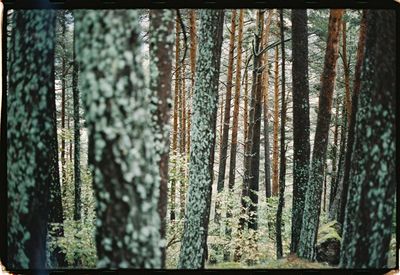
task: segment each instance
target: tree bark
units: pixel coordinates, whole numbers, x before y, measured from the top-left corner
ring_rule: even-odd
[[[335,83],[336,71],[336,64],[338,56],[339,40],[340,27],[341,21],[344,11],[343,9],[332,9],[330,13],[328,31],[329,29],[325,58],[323,73],[321,79],[321,89],[319,99],[318,114],[316,130],[314,141],[314,147],[311,165],[310,175],[305,200],[305,207],[303,215],[303,219],[299,247],[299,256],[305,258],[312,260],[315,258],[315,247],[319,223],[319,217],[321,209],[321,201],[324,164],[325,163],[328,140],[328,136],[331,116],[332,100]]]
[[[157,143],[157,152],[161,158],[158,163],[160,174],[160,195],[158,203],[158,212],[161,220],[160,235],[161,240],[160,244],[161,254],[161,268],[165,268],[166,252],[166,235],[167,217],[168,195],[168,172],[170,133],[168,125],[169,124],[171,107],[169,101],[171,97],[171,79],[173,48],[173,41],[169,38],[173,35],[174,23],[174,14],[171,10],[166,9],[162,10],[150,10],[150,32],[151,36],[150,45],[150,68],[152,77],[150,81],[150,87],[153,94],[158,101],[153,103],[155,108],[153,109],[155,134]]]
[[[340,210],[339,208],[338,219],[339,223],[341,223],[343,228],[346,204],[347,204],[347,197],[349,185],[349,181],[351,162],[354,141],[355,121],[356,114],[358,106],[358,101],[360,92],[361,80],[361,72],[365,51],[365,45],[367,26],[367,11],[363,10],[362,18],[361,20],[359,36],[357,52],[354,78],[353,91],[351,103],[352,103],[351,112],[349,119],[348,138],[346,151],[344,168],[343,179],[343,190],[341,191]]]
[[[276,218],[276,229],[277,259],[282,258],[283,254],[282,241],[282,213],[284,206],[285,177],[286,175],[286,155],[285,136],[286,114],[286,104],[285,81],[285,58],[284,29],[283,12],[283,8],[280,11],[280,30],[282,58],[282,74],[281,91],[282,89],[281,98],[281,119],[280,136],[281,134],[280,143],[280,160],[279,183],[279,197],[277,213]]]
[[[275,196],[278,194],[279,178],[279,166],[278,161],[279,157],[278,140],[279,116],[279,75],[278,62],[279,50],[277,46],[275,49],[275,64],[274,71],[275,69],[274,82],[274,113],[273,136],[273,159],[272,163],[273,167],[272,186],[272,195]]]
[[[7,242],[8,268],[17,269],[46,269],[46,241],[49,216],[49,200],[53,202],[50,197],[49,187],[57,186],[54,170],[54,143],[56,139],[56,134],[54,122],[55,109],[54,64],[55,30],[56,18],[55,11],[49,10],[15,10],[12,36],[10,41],[9,92],[7,98],[7,179],[8,190],[7,221],[8,229]],[[56,215],[49,218],[60,218],[61,212],[59,208]],[[49,173],[49,166],[54,171]]]
[[[217,193],[223,192],[224,187],[226,166],[228,147],[228,140],[230,121],[231,106],[232,90],[232,86],[234,58],[235,43],[236,27],[236,9],[232,10],[231,20],[229,50],[228,58],[227,79],[227,85],[225,105],[224,111],[223,128],[221,140],[220,154],[218,175],[217,186]],[[221,216],[219,212],[220,205],[220,201],[218,199],[215,205],[215,222],[218,224]]]
[[[173,119],[172,147],[173,163],[171,163],[174,168],[174,174],[171,178],[171,199],[170,220],[174,221],[176,217],[175,209],[176,207],[176,195],[177,173],[178,173],[177,168],[178,154],[177,156],[178,142],[178,127],[179,105],[179,80],[180,76],[179,72],[180,52],[179,42],[180,40],[180,26],[178,21],[176,19],[175,24],[175,67],[174,96]]]
[[[306,189],[309,175],[310,153],[310,136],[309,99],[308,54],[308,43],[307,10],[297,10],[292,10],[292,38],[293,60],[292,70],[293,92],[293,160],[293,188],[292,211],[292,230],[290,252],[297,253],[303,214]]]
[[[197,46],[196,25],[196,10],[192,9],[190,11],[190,61],[191,79],[191,83],[190,94],[189,96],[190,100],[188,109],[187,120],[188,124],[187,129],[187,153],[190,154],[190,139],[191,117],[191,103],[195,85],[195,76],[196,54]]]
[[[395,137],[396,133],[395,122],[395,89],[396,65],[394,57],[396,52],[396,16],[394,12],[389,10],[369,10],[367,16],[368,28],[366,33],[365,52],[361,77],[361,89],[360,100],[356,116],[350,119],[355,120],[353,153],[351,159],[351,164],[343,235],[340,260],[340,266],[344,268],[385,268],[387,264],[396,189]]]
[[[270,162],[271,164],[270,155],[269,128],[268,102],[269,100],[269,67],[268,52],[264,52],[262,59],[262,66],[264,67],[263,71],[262,82],[263,110],[264,136],[264,152],[265,158],[264,167],[265,179],[264,177],[266,197],[267,198],[271,197],[271,176],[270,169],[271,171]],[[265,35],[263,36],[263,40],[262,47],[264,48],[268,45],[271,22],[273,14],[273,10],[270,10],[267,19],[265,23]]]
[[[147,87],[141,62],[143,57],[137,10],[85,10],[76,12],[77,48],[82,49],[76,54],[81,70],[80,89],[87,91],[82,97],[86,112],[88,130],[95,148],[91,166],[93,170],[95,195],[97,203],[96,244],[98,259],[97,266],[101,268],[161,268],[160,233],[160,220],[158,212],[159,186],[160,175],[157,160],[156,144],[152,125],[151,104],[152,93]]]
[[[210,211],[215,141],[216,118],[218,101],[218,90],[224,14],[224,10],[200,10],[200,27],[198,32],[202,34],[199,38],[199,55],[196,61],[196,82],[193,96],[191,138],[191,152],[189,168],[189,186],[184,229],[179,258],[179,268],[204,268],[205,261],[207,253],[207,236]]]
[[[181,88],[180,89],[180,121],[180,149],[179,147],[181,161],[183,162],[183,165],[180,165],[180,173],[179,171],[180,177],[180,218],[183,219],[185,211],[186,183],[186,171],[185,167],[186,161],[186,143],[185,145],[186,139],[186,98],[185,75],[185,70],[186,68],[184,60],[180,66],[181,73],[180,71],[180,79],[181,77],[180,84]]]
[[[74,216],[74,220],[77,221],[81,220],[81,188],[80,151],[80,111],[79,113],[80,105],[80,97],[78,85],[78,81],[79,65],[76,59],[76,49],[74,45],[73,52],[73,73],[72,78],[73,106],[74,128],[74,164],[74,181],[75,185]],[[73,36],[74,42],[77,36],[75,26]]]

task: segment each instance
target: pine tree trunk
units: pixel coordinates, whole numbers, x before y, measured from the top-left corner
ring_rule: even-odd
[[[198,32],[202,34],[199,38],[199,55],[196,61],[196,84],[193,97],[192,114],[191,139],[191,146],[189,170],[189,186],[184,229],[179,258],[179,268],[204,268],[205,261],[207,254],[207,239],[211,200],[211,194],[213,177],[216,119],[218,100],[218,90],[224,14],[224,10],[200,10],[200,27]]]
[[[175,209],[176,205],[176,196],[177,174],[178,173],[177,169],[178,153],[177,155],[178,143],[178,127],[179,105],[179,82],[180,74],[179,76],[180,49],[179,45],[180,37],[179,33],[180,31],[180,26],[178,21],[176,19],[175,24],[175,67],[174,96],[173,119],[172,147],[172,153],[173,161],[171,164],[174,168],[174,174],[171,178],[171,195],[170,193],[171,199],[170,220],[174,221],[176,217]]]
[[[243,124],[244,130],[244,152],[246,152],[246,149],[249,125],[248,120],[248,72],[249,71],[245,70],[245,85],[244,89],[245,93],[244,98],[244,126]],[[241,213],[242,217],[247,211],[247,203],[245,198],[248,196],[248,186],[246,181],[243,181],[241,193]],[[245,227],[246,222],[247,222],[245,218],[241,217],[239,219],[239,231],[243,230]],[[239,254],[241,253],[237,248],[235,251],[235,261],[238,261],[240,258]],[[246,158],[245,156],[245,160],[246,162]]]
[[[368,28],[366,34],[364,63],[361,78],[361,92],[357,114],[350,120],[355,120],[354,135],[354,142],[350,174],[343,234],[340,261],[340,266],[344,268],[385,268],[387,264],[391,231],[392,219],[396,189],[395,137],[396,133],[395,122],[395,89],[396,65],[394,57],[396,50],[396,14],[389,10],[369,10],[367,16]]]
[[[302,225],[302,220],[306,190],[309,175],[310,153],[310,138],[309,99],[308,54],[308,43],[307,10],[297,10],[292,10],[292,37],[293,61],[292,70],[293,92],[293,160],[293,188],[292,211],[292,230],[290,252],[297,253],[301,227]]]
[[[187,120],[188,124],[187,129],[187,152],[190,156],[190,139],[191,117],[191,110],[192,96],[194,91],[195,83],[195,76],[196,54],[197,45],[196,26],[196,10],[192,9],[191,9],[189,14],[190,18],[190,63],[191,79],[191,83],[190,94],[189,96],[190,100],[188,109]]]
[[[229,191],[229,195],[227,211],[226,215],[227,219],[232,218],[233,200],[233,189],[235,184],[236,166],[237,144],[238,127],[239,111],[239,103],[241,88],[241,78],[242,56],[243,30],[244,18],[244,14],[241,8],[239,15],[238,37],[238,41],[237,52],[238,50],[236,67],[235,84],[234,108],[233,113],[232,132],[230,157],[229,174],[229,180],[228,185]],[[232,230],[228,224],[226,230],[226,235],[230,240]],[[230,251],[225,251],[225,260],[229,261]]]
[[[280,36],[281,40],[282,62],[282,79],[281,108],[281,121],[280,132],[281,136],[280,141],[280,159],[279,182],[279,197],[277,213],[276,218],[276,229],[277,259],[282,258],[283,254],[282,241],[282,214],[284,206],[285,177],[286,175],[286,155],[285,136],[286,114],[286,105],[285,82],[285,58],[284,29],[283,12],[283,8],[280,11]]]
[[[329,204],[329,211],[333,210],[333,206],[338,187],[336,183],[337,183],[336,179],[337,175],[337,154],[338,142],[339,122],[338,124],[339,116],[339,100],[337,95],[336,94],[335,101],[336,101],[335,108],[335,116],[334,137],[334,141],[332,151],[332,172],[330,189]]]
[[[66,27],[65,16],[65,12],[61,11],[58,15],[60,16],[59,20],[59,24],[61,24],[62,33],[61,34],[61,46],[62,50],[61,65],[61,152],[60,156],[61,160],[61,164],[62,184],[63,188],[66,188],[66,153],[65,130],[66,132],[65,125],[65,119],[66,115],[65,111],[66,103],[66,55],[65,50],[66,46],[65,39]]]
[[[343,177],[343,185],[341,193],[340,207],[338,215],[338,220],[342,225],[343,229],[344,218],[347,201],[347,197],[349,185],[349,181],[351,162],[353,146],[354,142],[355,120],[357,110],[358,106],[358,100],[360,91],[361,81],[361,73],[362,65],[364,57],[365,49],[365,44],[367,27],[367,23],[366,19],[367,15],[367,11],[364,9],[361,21],[357,53],[353,87],[351,114],[349,118],[348,137],[345,159]]]
[[[54,147],[56,136],[54,121],[55,110],[54,63],[55,33],[56,18],[55,11],[49,10],[15,10],[13,17],[13,29],[10,42],[9,91],[7,98],[7,178],[8,193],[7,223],[8,229],[7,243],[8,267],[14,269],[45,269],[46,257],[46,243],[48,220],[61,218],[62,209],[58,209],[50,214],[58,214],[49,218],[49,207],[54,201],[49,204],[50,195],[49,188],[57,187],[54,163],[55,154]],[[49,171],[49,166],[53,172]]]
[[[76,49],[74,46],[73,51],[73,72],[72,79],[73,105],[74,129],[74,165],[75,198],[74,213],[74,220],[81,220],[81,192],[80,159],[80,114],[79,109],[80,109],[78,81],[79,65],[76,59]],[[73,36],[75,41],[77,36],[75,27]]]
[[[319,217],[321,209],[321,201],[323,178],[323,173],[328,141],[328,137],[331,115],[332,102],[336,73],[336,64],[338,56],[339,41],[339,37],[341,21],[344,11],[343,9],[332,9],[330,13],[328,31],[329,29],[323,73],[321,79],[321,89],[319,99],[318,114],[316,130],[314,141],[314,147],[311,165],[310,175],[305,198],[305,206],[303,215],[303,219],[299,245],[299,256],[311,260],[315,258],[315,247],[319,223]]]
[[[233,67],[234,63],[235,38],[236,32],[236,10],[234,9],[231,16],[230,38],[228,59],[227,78],[227,87],[225,104],[224,113],[223,128],[221,140],[220,154],[218,175],[217,186],[217,193],[223,192],[224,187],[226,166],[228,147],[228,140],[230,121],[232,90]],[[221,216],[219,212],[220,205],[220,201],[217,199],[215,206],[215,222],[218,224]]]
[[[279,178],[279,166],[278,161],[279,157],[278,146],[278,138],[279,116],[279,77],[278,62],[279,50],[277,46],[275,49],[275,65],[274,70],[275,68],[274,85],[274,113],[273,136],[273,159],[272,163],[273,167],[272,186],[272,195],[275,196],[278,194]]]
[[[186,179],[186,173],[185,169],[186,159],[186,143],[185,145],[186,139],[186,103],[185,70],[185,63],[184,60],[180,66],[181,68],[180,78],[181,76],[180,85],[181,86],[180,93],[180,133],[179,131],[180,137],[180,149],[179,147],[181,162],[182,160],[184,165],[180,165],[180,173],[179,171],[180,177],[180,219],[184,218],[185,211]]]
[[[269,98],[269,67],[268,52],[265,52],[262,58],[263,74],[262,85],[263,107],[264,139],[264,151],[265,159],[264,164],[265,178],[264,180],[265,184],[266,198],[271,197],[271,176],[270,169],[271,171],[270,162],[271,164],[270,157],[270,153],[269,130],[268,104]],[[269,35],[271,22],[273,14],[273,10],[270,10],[267,19],[265,23],[265,34],[263,37],[263,49],[267,46],[269,39]]]
[[[249,131],[249,138],[251,138],[249,156],[249,172],[248,177],[249,193],[249,197],[251,201],[249,208],[249,212],[250,216],[248,225],[249,229],[258,230],[258,216],[257,212],[258,204],[259,178],[260,148],[261,122],[262,100],[262,70],[261,65],[262,55],[259,54],[262,40],[263,40],[264,14],[260,9],[257,13],[257,26],[258,30],[254,40],[253,65],[253,80],[251,104]]]
[[[243,26],[244,22],[243,17],[243,10],[240,10],[239,18],[238,37],[238,50],[236,67],[235,84],[234,111],[233,112],[232,133],[231,144],[229,172],[229,179],[228,186],[230,190],[233,190],[235,183],[236,166],[237,144],[238,127],[239,113],[240,112],[239,107],[239,103],[241,88],[241,78],[242,56],[243,30]]]
[[[156,149],[160,159],[158,164],[160,173],[160,195],[158,203],[158,212],[161,220],[160,235],[161,240],[164,240],[160,243],[161,253],[161,268],[165,268],[166,254],[166,249],[165,245],[166,239],[167,214],[168,198],[168,182],[169,148],[169,136],[170,132],[167,126],[170,119],[170,106],[169,101],[171,97],[171,79],[173,48],[173,42],[170,38],[174,28],[174,14],[171,10],[166,9],[162,10],[150,10],[150,34],[151,38],[150,43],[150,68],[151,72],[150,87],[153,94],[159,101],[153,102],[154,106],[153,114],[155,133],[157,145]]]
[[[86,118],[89,134],[93,138],[94,154],[91,165],[93,172],[95,192],[97,203],[96,243],[98,258],[97,266],[101,268],[161,268],[160,234],[160,222],[157,210],[159,191],[159,172],[152,124],[151,105],[151,92],[146,86],[141,60],[143,59],[138,11],[132,10],[85,10],[76,12],[77,48],[82,50],[76,53],[80,67],[80,90],[85,91],[82,98],[86,111]]]

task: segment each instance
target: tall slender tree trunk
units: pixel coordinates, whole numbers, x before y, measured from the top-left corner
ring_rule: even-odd
[[[278,194],[279,178],[279,166],[278,161],[279,157],[278,140],[279,115],[279,71],[278,62],[279,50],[277,46],[275,49],[275,64],[274,71],[275,69],[274,82],[274,113],[273,136],[273,159],[272,163],[273,167],[272,186],[272,195],[275,196]]]
[[[245,78],[244,97],[244,103],[243,120],[244,136],[244,140],[243,145],[244,149],[247,143],[248,133],[248,118],[249,114],[248,109],[248,81],[249,83],[248,76],[248,72],[246,68],[245,73]],[[246,52],[246,60],[248,60],[248,55]]]
[[[285,58],[284,29],[283,12],[283,8],[280,11],[280,31],[282,58],[282,79],[281,86],[282,84],[281,103],[281,117],[280,136],[281,134],[280,143],[280,160],[279,183],[279,198],[276,219],[277,258],[282,258],[283,254],[282,241],[282,213],[284,205],[285,178],[286,174],[286,153],[285,136],[286,114],[286,105],[285,82]]]
[[[60,156],[61,160],[61,164],[62,184],[63,188],[66,188],[66,153],[65,130],[66,132],[65,125],[65,119],[66,115],[65,111],[66,103],[66,55],[65,50],[66,46],[65,39],[66,27],[65,16],[65,12],[63,11],[59,13],[60,18],[59,22],[61,25],[62,32],[61,33],[62,38],[61,39],[62,56],[61,59],[61,152]]]
[[[160,242],[161,256],[161,268],[165,268],[166,254],[166,249],[165,245],[166,239],[167,214],[168,196],[168,172],[170,132],[167,126],[169,124],[171,107],[168,101],[171,97],[171,79],[173,48],[173,42],[170,38],[171,33],[173,33],[174,25],[174,12],[167,9],[161,10],[151,10],[150,13],[150,63],[150,68],[152,77],[150,80],[150,88],[153,94],[157,98],[157,102],[153,102],[154,106],[153,114],[155,114],[154,120],[155,135],[157,143],[157,152],[161,158],[158,163],[160,174],[160,195],[158,203],[158,212],[161,220],[160,235],[162,242]]]
[[[210,212],[215,142],[216,119],[218,100],[218,89],[224,13],[224,10],[200,10],[200,27],[198,32],[202,34],[199,38],[199,55],[196,61],[196,84],[193,96],[191,138],[191,146],[189,170],[189,186],[184,229],[179,258],[179,268],[204,268],[205,261],[207,254],[207,243],[208,225]]]
[[[262,59],[262,66],[264,67],[263,71],[262,82],[263,110],[264,136],[264,151],[265,159],[264,164],[265,176],[264,180],[265,184],[266,198],[271,197],[271,176],[270,169],[271,171],[270,162],[271,164],[270,155],[269,128],[268,106],[269,96],[269,67],[268,52],[264,52]],[[267,19],[265,23],[265,34],[263,37],[263,48],[267,46],[269,39],[269,35],[272,17],[273,15],[273,10],[270,10]]]
[[[172,147],[172,153],[174,161],[172,164],[174,168],[174,175],[171,179],[171,199],[170,220],[174,221],[176,217],[175,209],[176,205],[176,195],[177,175],[178,171],[177,170],[177,165],[178,157],[177,153],[178,145],[178,127],[179,105],[179,80],[180,76],[179,72],[180,52],[179,42],[180,40],[180,25],[177,19],[175,22],[175,67],[174,96],[173,119]]]
[[[352,98],[351,102],[352,104],[351,110],[351,114],[349,118],[348,137],[345,159],[344,168],[342,189],[340,193],[341,197],[338,216],[338,220],[342,225],[343,229],[345,212],[348,197],[349,181],[351,162],[354,141],[355,125],[355,120],[356,114],[358,107],[358,101],[360,92],[361,82],[361,71],[364,58],[365,50],[365,46],[367,27],[367,11],[363,9],[363,12],[360,27],[356,61],[354,79]]]
[[[181,86],[180,93],[180,133],[180,157],[182,162],[183,160],[183,165],[180,165],[180,173],[179,171],[180,177],[180,218],[182,219],[184,218],[185,208],[186,184],[186,168],[185,170],[186,162],[186,104],[186,98],[185,75],[185,62],[183,61],[181,65],[181,70],[180,77],[181,75],[180,86]]]
[[[138,10],[85,10],[76,12],[77,48],[82,49],[76,54],[80,67],[80,89],[87,91],[82,97],[85,108],[89,133],[95,148],[91,165],[93,172],[95,192],[97,204],[96,243],[98,258],[97,266],[101,268],[161,268],[160,233],[160,220],[158,212],[159,186],[160,177],[155,144],[151,108],[152,92],[147,88],[141,61],[143,59]]]
[[[328,141],[328,136],[331,116],[332,100],[335,83],[336,71],[336,64],[338,56],[339,42],[339,37],[341,21],[344,11],[343,9],[333,9],[330,12],[328,31],[329,29],[323,73],[321,79],[321,89],[319,99],[318,116],[315,136],[314,141],[314,147],[311,165],[310,175],[305,200],[305,206],[303,216],[302,226],[299,245],[299,256],[304,258],[311,259],[315,259],[315,247],[319,223],[319,217],[321,209],[321,201],[323,178],[323,173]]]
[[[8,188],[7,223],[8,227],[7,238],[7,267],[14,269],[46,269],[46,241],[49,216],[49,207],[54,201],[49,204],[50,195],[49,188],[56,186],[54,166],[54,143],[56,139],[54,120],[55,111],[54,62],[55,34],[56,16],[54,10],[15,10],[13,17],[13,30],[10,42],[9,91],[7,98],[7,184]],[[62,213],[59,208],[51,218],[59,218]],[[49,166],[53,172],[49,171]]]
[[[196,25],[196,10],[192,9],[191,9],[189,14],[190,18],[190,60],[191,82],[190,94],[189,98],[190,98],[187,117],[188,126],[187,127],[187,152],[190,156],[190,139],[191,117],[191,110],[192,96],[194,91],[195,85],[195,77],[196,55],[197,46]]]
[[[262,68],[261,66],[262,54],[260,54],[264,31],[264,13],[260,10],[257,11],[257,26],[258,30],[254,40],[253,56],[253,79],[252,92],[250,116],[249,133],[249,138],[251,138],[251,142],[249,143],[250,149],[248,154],[249,162],[248,174],[249,196],[251,202],[249,206],[249,212],[250,216],[248,225],[249,229],[258,230],[258,216],[257,212],[258,204],[259,178],[260,148],[261,122],[262,100]]]
[[[239,17],[238,35],[237,60],[236,66],[235,85],[234,110],[233,111],[232,133],[230,153],[229,178],[228,187],[232,192],[235,183],[236,167],[237,143],[238,130],[239,110],[239,103],[241,88],[241,79],[242,57],[243,30],[244,18],[243,10],[240,10]]]
[[[350,121],[355,120],[353,153],[351,159],[350,175],[340,259],[340,266],[344,268],[383,268],[387,267],[390,240],[396,190],[396,166],[395,155],[396,151],[395,104],[396,86],[393,80],[396,76],[396,65],[394,57],[396,52],[396,14],[390,10],[369,10],[367,16],[368,28],[366,34],[364,63],[361,78],[361,94],[357,113]]]
[[[297,10],[292,10],[292,38],[293,60],[292,70],[293,92],[293,160],[293,188],[292,211],[292,230],[290,252],[297,253],[302,221],[305,196],[309,174],[310,154],[310,137],[309,98],[308,63],[308,33],[307,20],[308,22],[307,10]]]
[[[332,152],[332,163],[331,182],[330,186],[329,207],[329,211],[331,211],[335,198],[337,191],[338,186],[336,185],[337,181],[336,182],[337,172],[337,153],[338,143],[339,121],[339,101],[338,96],[336,93],[335,102],[336,100],[335,109],[335,117],[334,136]]]
[[[239,15],[238,37],[237,58],[236,69],[235,82],[235,86],[234,107],[233,112],[232,133],[230,153],[229,178],[228,186],[229,190],[229,196],[227,211],[226,215],[227,219],[232,218],[233,201],[233,189],[235,184],[236,166],[237,144],[238,129],[239,107],[239,103],[241,88],[241,78],[242,56],[243,30],[244,18],[244,14],[243,9],[241,9]],[[226,235],[230,240],[232,230],[231,230],[230,226],[226,226]],[[225,260],[229,260],[230,252],[226,250],[225,255]]]
[[[78,85],[78,81],[79,65],[76,59],[76,49],[74,45],[73,50],[73,73],[72,78],[73,106],[74,128],[74,176],[75,188],[74,220],[81,220],[81,188],[80,151],[80,102],[79,98],[80,98]],[[75,26],[73,36],[75,41],[77,36]]]
[[[232,86],[234,58],[235,43],[236,27],[236,9],[232,10],[231,20],[229,50],[228,58],[227,79],[227,87],[225,104],[223,124],[223,128],[221,140],[220,154],[218,175],[217,186],[217,192],[219,193],[223,191],[224,187],[226,166],[228,147],[228,140],[230,121],[231,106],[232,90]],[[220,201],[217,199],[215,206],[215,222],[219,223],[219,221],[221,216],[219,212],[220,205]]]

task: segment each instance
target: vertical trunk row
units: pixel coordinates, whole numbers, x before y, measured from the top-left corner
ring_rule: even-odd
[[[165,242],[159,242],[164,244],[166,241],[167,209],[168,201],[168,173],[169,151],[169,133],[167,125],[170,119],[170,106],[168,102],[171,96],[171,77],[173,49],[173,40],[168,38],[173,34],[174,24],[174,14],[171,10],[166,9],[162,10],[150,10],[150,68],[152,77],[150,80],[150,88],[154,95],[158,100],[154,103],[153,114],[156,142],[156,149],[160,159],[158,165],[160,173],[160,195],[158,203],[158,212],[160,216],[161,223],[160,230],[160,238]],[[165,245],[160,244],[161,254],[161,268],[165,268],[166,252]]]
[[[310,129],[309,106],[309,93],[308,70],[308,43],[307,10],[297,10],[292,10],[292,35],[293,63],[292,67],[293,97],[293,151],[293,189],[292,212],[292,230],[290,252],[297,253],[300,235],[306,190],[309,174],[310,152]]]
[[[223,10],[200,10],[200,24],[199,31],[202,35],[199,38],[199,55],[196,61],[196,80],[193,98],[192,115],[191,140],[191,152],[189,168],[189,186],[183,237],[182,239],[179,260],[178,268],[204,268],[207,251],[207,236],[211,199],[211,195],[213,176],[213,170],[215,139],[216,118],[218,101],[218,90],[224,14]]]
[[[221,193],[224,187],[226,166],[227,155],[228,149],[228,140],[230,120],[232,89],[233,68],[234,62],[235,36],[236,34],[236,9],[232,10],[231,20],[229,50],[228,58],[227,79],[227,87],[225,105],[224,112],[223,127],[221,141],[218,178],[217,183],[217,192]],[[217,200],[215,207],[215,220],[218,224],[220,217],[219,210],[219,206],[220,202]]]
[[[321,207],[321,201],[323,178],[323,173],[328,141],[328,136],[331,116],[332,100],[335,82],[336,72],[336,64],[338,56],[339,42],[339,37],[341,21],[344,11],[343,9],[332,9],[330,13],[328,29],[329,30],[325,57],[324,67],[321,79],[321,89],[319,99],[318,114],[316,130],[314,141],[314,147],[311,165],[310,175],[305,198],[305,204],[299,247],[299,256],[308,259],[314,259],[315,255],[315,246],[319,223],[319,218]]]

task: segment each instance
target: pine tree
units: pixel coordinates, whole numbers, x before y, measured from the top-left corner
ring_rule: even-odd
[[[264,153],[265,159],[264,163],[265,179],[264,178],[265,183],[266,197],[267,198],[271,197],[272,192],[271,187],[271,172],[270,174],[271,167],[270,153],[269,130],[269,117],[268,113],[269,89],[269,67],[268,52],[263,53],[262,62],[263,69],[262,84],[263,107],[264,139]],[[265,34],[263,37],[263,48],[267,47],[269,39],[270,28],[273,14],[273,10],[269,10],[264,29]]]
[[[297,253],[303,214],[305,196],[309,173],[310,153],[310,133],[309,104],[308,59],[308,33],[307,20],[308,22],[307,10],[297,10],[292,10],[292,35],[293,63],[292,67],[293,105],[293,145],[294,149],[293,158],[293,188],[292,211],[292,230],[290,252]]]
[[[228,140],[230,121],[232,90],[232,86],[234,58],[235,42],[236,30],[236,11],[234,8],[231,15],[230,39],[229,46],[228,62],[227,75],[227,89],[226,94],[223,124],[223,130],[221,140],[218,180],[217,181],[217,191],[218,193],[222,192],[224,187],[226,166],[228,147]],[[220,218],[219,209],[220,202],[217,200],[215,207],[215,220],[218,224]]]
[[[157,210],[159,195],[159,175],[150,108],[151,92],[147,87],[143,73],[140,33],[140,26],[138,20],[138,10],[86,10],[76,12],[76,46],[81,50],[76,54],[81,69],[80,80],[80,90],[85,92],[82,97],[86,112],[86,118],[89,134],[92,140],[92,156],[91,160],[97,204],[96,243],[98,258],[97,267],[120,268],[157,268],[161,267],[160,236],[160,220]]]
[[[207,252],[207,242],[208,224],[210,211],[215,141],[216,117],[217,112],[219,76],[222,41],[224,10],[200,10],[200,24],[199,31],[202,35],[199,38],[199,54],[196,61],[196,81],[192,105],[191,146],[189,170],[189,186],[186,210],[186,218],[184,224],[184,229],[179,258],[179,268],[204,268],[205,260]]]
[[[78,83],[79,65],[76,59],[76,49],[74,46],[73,53],[73,73],[72,77],[73,107],[74,131],[74,171],[75,193],[74,220],[79,221],[81,218],[81,179],[80,172],[81,174],[80,165],[80,111],[79,113],[80,105],[80,97]],[[77,36],[76,31],[74,26],[74,42]]]
[[[331,115],[332,101],[336,72],[336,64],[338,56],[339,36],[341,21],[344,9],[335,9],[330,11],[328,30],[328,36],[325,57],[324,67],[321,79],[321,87],[319,99],[318,114],[313,153],[309,179],[305,199],[305,204],[299,246],[299,256],[308,259],[314,259],[315,255],[315,246],[319,223],[319,218],[321,207],[321,201],[323,178],[323,173],[328,141],[328,135]]]
[[[279,178],[279,168],[278,161],[279,157],[278,146],[278,139],[279,117],[279,78],[278,61],[279,51],[278,47],[275,47],[274,71],[274,110],[273,123],[274,121],[273,128],[273,157],[272,164],[273,168],[272,170],[273,174],[272,179],[272,195],[275,196],[278,194]]]
[[[159,159],[158,163],[160,176],[160,195],[158,203],[158,211],[161,220],[160,235],[161,241],[160,245],[162,254],[161,259],[161,268],[165,268],[166,250],[165,246],[166,238],[167,213],[168,197],[168,178],[169,144],[169,132],[168,124],[170,119],[171,83],[172,60],[173,52],[172,54],[174,35],[173,37],[174,19],[174,13],[168,9],[162,10],[150,10],[150,88],[153,95],[153,102],[154,107],[152,110],[154,123],[156,142],[156,148]]]
[[[7,99],[7,169],[8,199],[7,219],[8,231],[8,267],[18,269],[44,269],[46,261],[46,242],[50,201],[55,202],[50,196],[49,188],[57,186],[54,170],[54,143],[56,139],[56,134],[54,122],[55,114],[54,59],[56,15],[54,11],[48,10],[15,10],[13,17],[13,30],[10,45],[9,87]],[[52,216],[50,219],[60,217]],[[62,210],[56,213],[62,214]]]
[[[368,28],[366,33],[365,52],[361,77],[360,100],[356,116],[350,119],[355,120],[353,152],[351,160],[349,183],[340,260],[340,266],[346,268],[383,268],[387,266],[388,253],[391,234],[392,217],[394,209],[394,199],[396,191],[395,137],[396,133],[395,124],[395,92],[396,65],[394,57],[396,50],[396,14],[390,10],[369,10],[367,16]]]
[[[338,211],[338,220],[342,225],[343,229],[344,218],[347,201],[347,197],[349,185],[349,181],[351,162],[354,140],[355,122],[355,118],[358,106],[358,100],[360,91],[361,81],[361,72],[365,51],[365,45],[367,25],[366,16],[367,18],[367,12],[368,11],[364,10],[362,16],[360,27],[358,44],[356,62],[354,77],[353,91],[352,96],[351,105],[352,103],[351,112],[349,117],[349,121],[348,138],[345,158],[342,189],[340,193],[341,195],[340,205]]]
[[[229,179],[228,186],[230,190],[234,190],[233,189],[235,183],[236,167],[237,143],[238,130],[239,108],[239,103],[241,88],[241,77],[242,55],[243,31],[244,18],[244,14],[243,10],[240,10],[239,17],[238,35],[237,58],[236,65],[235,86],[234,107],[233,111],[232,132],[230,157],[229,172]]]
[[[282,84],[281,103],[281,111],[280,140],[280,159],[279,182],[279,196],[278,207],[276,217],[276,238],[277,254],[277,258],[282,258],[283,254],[282,241],[282,213],[284,205],[285,178],[286,174],[286,153],[285,136],[286,114],[286,107],[285,78],[285,58],[284,29],[283,12],[282,8],[279,15],[280,19],[280,31],[282,58],[282,79],[281,86]]]
[[[187,123],[188,121],[187,130],[187,153],[190,154],[190,139],[191,117],[191,99],[194,91],[195,83],[195,76],[196,54],[197,47],[196,24],[196,11],[197,10],[191,9],[189,14],[190,20],[190,61],[191,83],[189,96],[190,100],[188,103],[189,107],[188,105]]]

